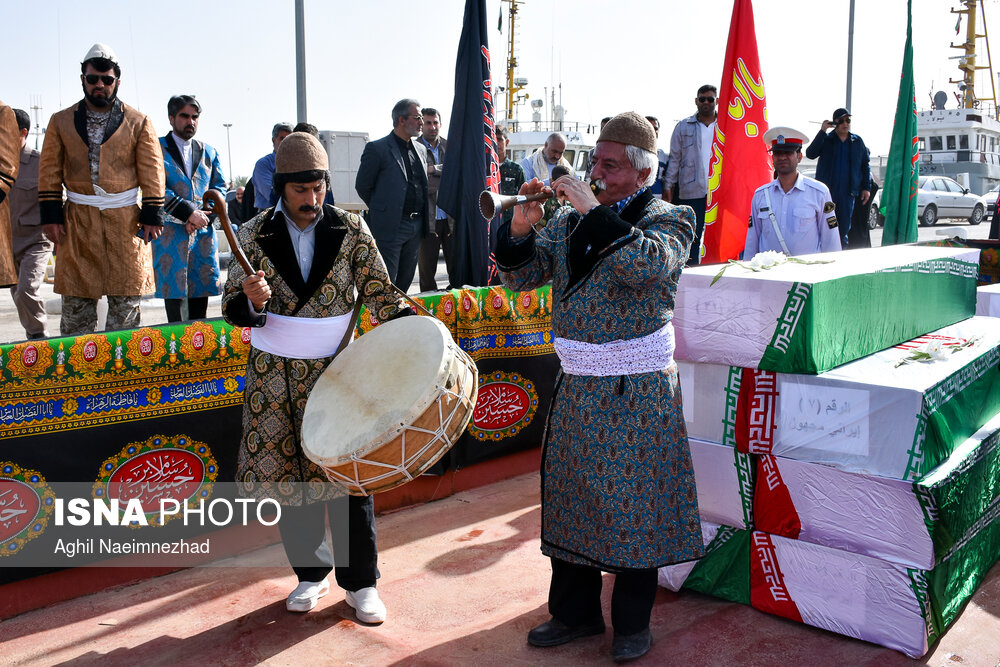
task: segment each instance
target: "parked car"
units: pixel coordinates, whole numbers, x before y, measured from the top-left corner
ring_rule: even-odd
[[[939,176],[925,176],[918,179],[918,218],[921,225],[932,226],[941,218],[966,218],[970,225],[979,225],[986,215],[986,207],[979,196],[972,193],[953,179]]]
[[[980,196],[980,201],[985,207],[987,217],[991,217],[995,212],[997,201],[1000,196],[1000,185],[998,185],[981,197]]]

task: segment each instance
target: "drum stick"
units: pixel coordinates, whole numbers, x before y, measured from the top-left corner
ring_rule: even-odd
[[[247,276],[251,276],[256,275],[256,272],[250,264],[248,259],[242,250],[236,237],[228,218],[225,200],[221,193],[213,189],[208,189],[203,196],[203,200],[210,201],[213,205],[213,211],[218,217],[231,249],[234,255]]]
[[[430,312],[421,304],[415,300],[402,290],[395,285],[390,283],[391,288],[398,294],[411,303],[418,311],[427,316],[434,317],[434,315]]]

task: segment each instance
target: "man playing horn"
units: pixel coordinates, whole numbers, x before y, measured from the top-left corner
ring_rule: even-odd
[[[376,535],[372,497],[338,497],[322,469],[304,455],[301,444],[302,418],[309,392],[334,357],[347,329],[353,328],[357,298],[382,322],[412,312],[388,289],[389,279],[385,264],[364,221],[358,216],[323,203],[330,180],[327,154],[318,140],[306,132],[289,133],[277,149],[273,187],[280,201],[240,227],[237,239],[257,273],[248,276],[236,260],[231,262],[223,300],[223,315],[233,325],[253,328],[246,375],[243,432],[237,465],[238,484],[251,496],[275,498],[283,507],[279,526],[285,552],[300,582],[285,601],[291,612],[309,612],[330,589],[327,576],[332,569],[359,621],[381,624],[387,613],[375,587],[378,576]],[[327,511],[337,556],[336,568],[325,534]]]
[[[550,620],[530,631],[528,643],[544,648],[605,631],[601,602],[602,570],[616,573],[611,609],[614,636],[612,652],[616,662],[638,658],[650,648],[649,620],[657,588],[657,567],[700,558],[703,549],[693,471],[682,410],[678,371],[673,359],[673,303],[678,281],[694,236],[695,217],[691,208],[673,206],[652,195],[649,188],[657,172],[656,138],[652,126],[640,115],[630,112],[614,117],[603,129],[596,146],[591,177],[600,189],[596,196],[589,185],[568,175],[552,183],[556,196],[567,198],[575,210],[564,208],[542,231],[534,231],[544,212],[537,201],[516,206],[512,222],[500,228],[496,256],[504,284],[512,290],[527,290],[552,282],[554,343],[561,365],[543,449],[542,476],[542,552],[551,558],[552,575],[549,593]],[[520,188],[523,195],[542,192],[543,183],[536,178]]]

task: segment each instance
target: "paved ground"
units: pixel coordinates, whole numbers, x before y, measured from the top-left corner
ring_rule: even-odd
[[[571,665],[610,664],[611,631],[558,648],[538,649],[526,645],[526,631],[547,619],[546,602],[549,568],[539,549],[538,474],[532,473],[379,517],[381,592],[390,614],[383,626],[359,625],[336,586],[310,614],[286,613],[283,598],[296,582],[287,567],[251,567],[256,563],[281,561],[281,546],[274,545],[212,567],[190,569],[50,606],[0,622],[0,665],[308,665]],[[924,658],[915,662],[894,651],[768,615],[743,606],[692,593],[659,591],[652,617],[653,649],[638,665],[878,666],[911,665],[990,667],[1000,664],[1000,567],[996,565],[955,624]],[[610,619],[610,575],[606,575],[604,611]]]

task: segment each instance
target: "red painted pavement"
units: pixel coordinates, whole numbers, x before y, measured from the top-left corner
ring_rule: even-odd
[[[609,664],[611,632],[552,649],[535,649],[525,643],[525,633],[546,618],[547,561],[539,552],[538,475],[534,473],[459,493],[445,499],[386,514],[378,518],[381,578],[379,588],[390,615],[381,627],[353,622],[353,615],[336,586],[310,614],[290,614],[284,610],[284,597],[296,582],[288,567],[248,567],[282,559],[280,545],[267,546],[216,566],[183,570],[62,602],[0,622],[0,664],[203,665],[240,665],[267,664],[434,665]],[[991,667],[1000,663],[1000,566],[995,566],[956,624],[922,661],[913,661],[893,651],[763,614],[750,608],[691,593],[659,592],[652,620],[653,650],[639,665],[954,665]],[[610,576],[606,576],[605,615],[609,618]]]

